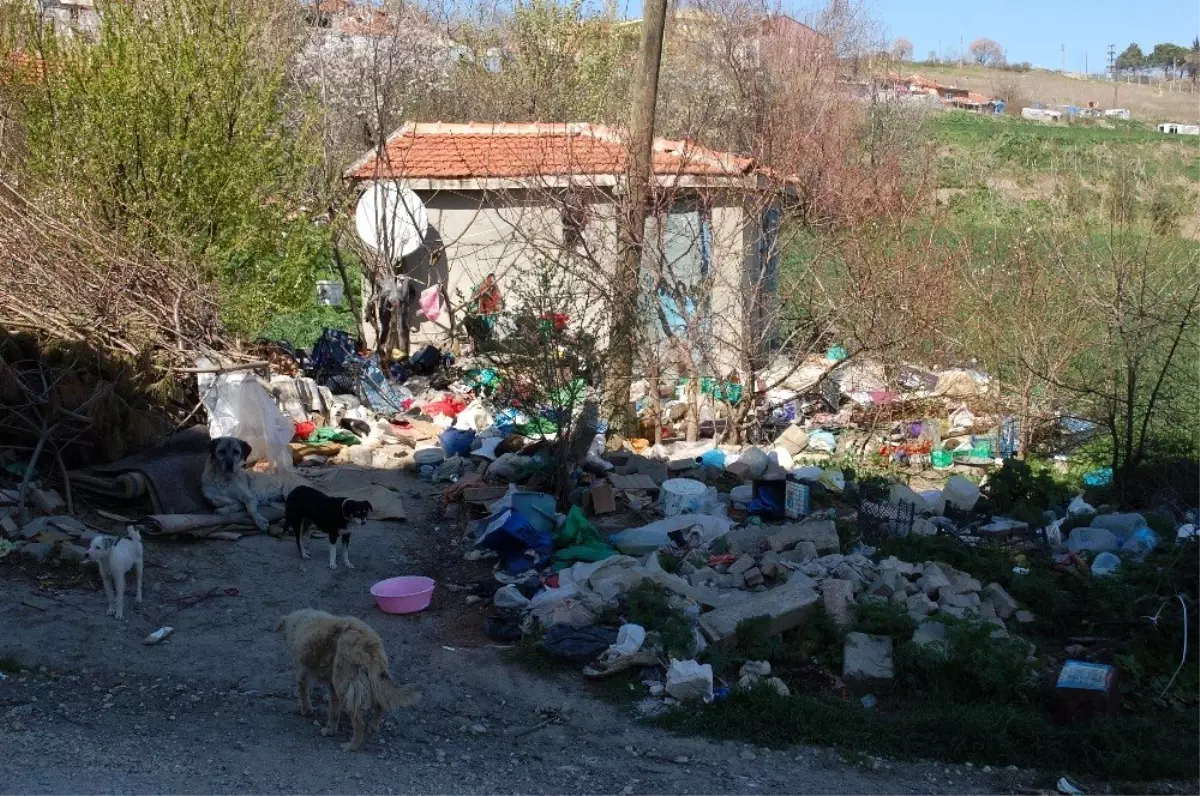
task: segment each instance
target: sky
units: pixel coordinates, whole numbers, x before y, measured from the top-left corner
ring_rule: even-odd
[[[1156,43],[1171,42],[1190,47],[1193,37],[1200,35],[1200,3],[1195,0],[862,0],[873,18],[880,22],[889,41],[902,36],[914,44],[914,59],[925,60],[932,51],[940,57],[958,58],[960,37],[964,48],[979,36],[992,39],[1005,48],[1008,62],[1024,62],[1048,69],[1062,69],[1064,52],[1066,72],[1082,72],[1087,68],[1088,72],[1103,72],[1107,63],[1108,44],[1116,44],[1117,54],[1136,41],[1147,54]],[[784,11],[804,22],[822,3],[817,0],[781,0]],[[642,0],[619,0],[619,7],[628,17],[640,17]],[[592,0],[599,7],[604,0]],[[777,0],[766,0],[769,6]]]
[[[1190,47],[1193,37],[1200,34],[1200,3],[1192,0],[869,0],[874,16],[886,27],[888,38],[907,37],[914,45],[914,59],[924,60],[932,50],[942,57],[958,57],[960,37],[966,47],[977,37],[991,38],[1006,49],[1008,62],[1027,62],[1049,69],[1062,69],[1064,48],[1066,72],[1083,72],[1086,66],[1090,72],[1103,71],[1107,63],[1108,44],[1115,44],[1118,54],[1132,42],[1137,42],[1147,54],[1156,43],[1171,42]]]

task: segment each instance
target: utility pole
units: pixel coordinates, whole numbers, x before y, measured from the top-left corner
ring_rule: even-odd
[[[640,51],[631,89],[630,139],[628,144],[626,205],[619,235],[619,253],[611,323],[611,334],[608,343],[610,368],[607,380],[608,415],[623,432],[629,431],[629,393],[632,382],[637,316],[636,312],[644,238],[646,211],[650,193],[656,102],[668,0],[646,0],[643,6],[642,35]]]
[[[1090,77],[1088,62],[1088,54],[1089,53],[1085,52],[1085,78]]]
[[[1113,95],[1112,108],[1118,108],[1118,90],[1119,82],[1117,79],[1117,74],[1115,64],[1115,44],[1110,43],[1108,47],[1109,68],[1110,76],[1113,82]]]
[[[1061,70],[1064,75],[1066,74],[1065,55],[1065,44],[1060,44],[1061,62]]]
[[[960,37],[959,65],[960,70],[963,66],[964,60],[963,52],[964,54],[964,48],[963,44],[964,42],[964,38],[961,34]]]

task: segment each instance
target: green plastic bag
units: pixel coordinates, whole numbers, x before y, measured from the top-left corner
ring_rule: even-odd
[[[578,506],[572,506],[562,527],[554,532],[553,537],[556,548],[561,548],[553,555],[554,569],[563,569],[578,561],[591,562],[603,560],[617,554],[617,550],[607,543],[596,528],[587,519]]]
[[[346,430],[328,426],[323,426],[318,428],[307,438],[307,442],[315,444],[333,442],[349,446],[357,445],[361,442],[357,436]]]

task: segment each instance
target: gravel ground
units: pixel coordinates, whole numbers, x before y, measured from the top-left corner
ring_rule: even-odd
[[[14,658],[24,669],[0,681],[0,793],[45,793],[971,793],[1010,791],[1033,774],[871,760],[848,763],[832,750],[808,746],[771,750],[672,735],[640,724],[589,692],[588,686],[570,672],[545,677],[512,662],[480,633],[482,604],[467,605],[465,593],[439,587],[430,610],[409,618],[378,613],[367,590],[378,579],[398,574],[428,574],[449,585],[464,579],[460,553],[451,544],[433,489],[413,479],[402,484],[411,518],[407,524],[373,523],[353,534],[355,571],[328,571],[321,539],[310,542],[313,559],[302,562],[291,541],[253,535],[234,542],[147,541],[146,598],[139,606],[129,598],[123,623],[107,617],[98,576],[80,578],[64,570],[32,570],[16,562],[0,562],[0,657]],[[292,667],[273,629],[280,615],[306,605],[362,617],[380,632],[390,653],[394,676],[419,685],[425,698],[416,709],[395,712],[359,753],[343,753],[338,746],[348,737],[322,738],[314,722],[297,714]],[[166,643],[144,647],[142,638],[164,624],[176,629]],[[314,703],[322,716],[323,694]]]

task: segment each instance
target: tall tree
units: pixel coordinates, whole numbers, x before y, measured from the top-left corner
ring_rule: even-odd
[[[891,49],[891,55],[895,60],[903,62],[909,61],[912,59],[914,47],[911,41],[906,38],[900,37],[893,42]]]
[[[1135,74],[1144,68],[1146,59],[1140,47],[1137,43],[1131,43],[1117,58],[1115,62],[1115,67],[1118,72],[1131,72]]]
[[[969,46],[968,51],[974,61],[981,66],[996,66],[1002,64],[1004,59],[1004,50],[998,43],[990,39],[981,37],[973,41]]]
[[[1158,43],[1146,58],[1147,67],[1162,70],[1164,77],[1170,79],[1175,76],[1177,70],[1182,71],[1190,51],[1182,46],[1171,43]]]

